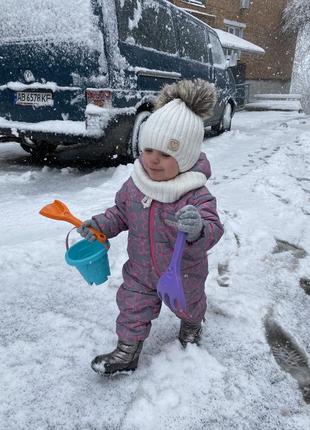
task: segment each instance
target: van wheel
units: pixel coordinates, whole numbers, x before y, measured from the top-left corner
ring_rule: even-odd
[[[221,121],[217,124],[211,127],[211,130],[217,134],[218,135],[227,131],[230,131],[231,127],[233,113],[232,111],[232,107],[230,103],[229,103],[225,106],[221,119]]]
[[[130,143],[130,156],[131,156],[133,160],[139,157],[141,150],[140,152],[139,145],[139,136],[141,124],[150,116],[151,112],[147,111],[143,111],[139,113],[136,116],[134,124],[132,131]]]
[[[48,144],[41,147],[31,147],[23,143],[19,144],[24,150],[30,154],[34,160],[41,161],[45,158],[50,155],[55,151],[57,146]]]

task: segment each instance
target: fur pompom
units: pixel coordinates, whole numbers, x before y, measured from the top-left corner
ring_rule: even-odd
[[[201,79],[197,79],[193,80],[183,80],[176,83],[164,86],[159,95],[155,103],[155,109],[157,110],[174,99],[181,99],[192,111],[203,119],[212,116],[214,106],[217,100],[216,91],[213,84]]]

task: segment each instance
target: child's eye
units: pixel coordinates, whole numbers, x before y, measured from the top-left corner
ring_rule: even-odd
[[[152,153],[154,151],[150,148],[146,148],[145,147],[144,152],[148,153]]]
[[[162,153],[162,157],[166,158],[170,158],[172,156],[168,155],[170,154]]]

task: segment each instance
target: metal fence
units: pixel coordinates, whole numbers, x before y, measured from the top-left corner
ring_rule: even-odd
[[[249,89],[250,85],[251,84],[243,82],[245,83],[240,83],[236,84],[236,96],[237,110],[240,110],[244,108],[245,106],[249,101]]]

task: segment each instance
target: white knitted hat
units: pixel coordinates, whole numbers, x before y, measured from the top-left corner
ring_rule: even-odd
[[[164,87],[159,96],[156,104],[157,110],[155,110],[141,127],[139,142],[141,150],[148,148],[155,149],[166,153],[175,158],[178,163],[180,172],[185,172],[192,168],[197,161],[198,161],[204,136],[204,130],[203,119],[212,115],[213,107],[216,101],[216,96],[214,86],[203,80],[198,79],[194,81],[183,81]]]

